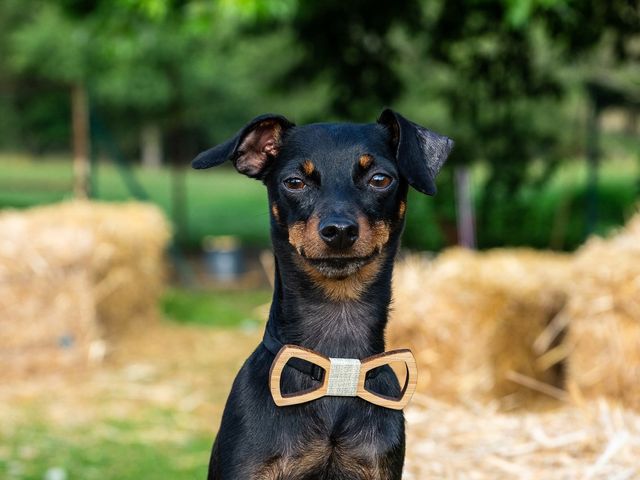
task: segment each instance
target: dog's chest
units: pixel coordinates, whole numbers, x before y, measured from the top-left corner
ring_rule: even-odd
[[[403,442],[402,428],[403,418],[400,412],[390,410],[375,414],[349,409],[350,415],[342,415],[344,410],[325,404],[324,408],[320,400],[312,422],[315,431],[311,431],[309,422],[304,430],[294,433],[293,429],[287,429],[289,433],[287,441],[274,451],[261,466],[255,478],[267,480],[310,480],[321,479],[385,480],[396,477],[390,471],[396,463],[391,457],[404,449],[399,447]]]
[[[267,460],[256,474],[255,479],[266,480],[309,480],[319,478],[344,478],[364,480],[385,479],[389,477],[383,474],[383,457],[366,445],[356,446],[343,444],[330,438],[312,438],[300,443],[295,450],[275,455]]]

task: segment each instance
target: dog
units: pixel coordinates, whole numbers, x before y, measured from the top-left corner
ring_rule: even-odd
[[[246,361],[234,381],[211,454],[208,476],[209,480],[339,480],[400,480],[406,451],[403,411],[379,406],[353,396],[323,396],[312,401],[288,406],[277,406],[270,390],[270,376],[279,348],[288,343],[333,358],[360,359],[385,352],[384,334],[390,305],[392,269],[404,226],[408,186],[430,196],[436,193],[435,178],[454,145],[452,140],[411,122],[393,110],[385,109],[374,124],[324,123],[297,126],[281,115],[267,114],[254,118],[229,140],[198,155],[191,165],[198,170],[231,161],[239,173],[264,182],[268,195],[272,241],[275,258],[275,288],[264,340]],[[283,396],[314,391],[323,381],[323,372],[304,359],[286,364],[279,380]],[[366,375],[366,388],[379,394],[381,398],[397,398],[402,392],[396,376],[387,364]]]

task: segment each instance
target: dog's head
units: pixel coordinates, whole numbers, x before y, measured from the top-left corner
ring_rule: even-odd
[[[284,245],[295,264],[328,292],[343,292],[348,299],[353,288],[342,288],[356,280],[358,285],[375,276],[383,256],[396,248],[404,222],[408,184],[427,195],[436,193],[435,178],[454,144],[451,140],[413,123],[387,108],[381,115],[376,124],[317,124],[296,126],[282,116],[269,114],[256,117],[228,141],[202,153],[193,162],[193,167],[199,169],[213,167],[230,159],[238,171],[248,176],[262,180],[268,189],[274,241]]]

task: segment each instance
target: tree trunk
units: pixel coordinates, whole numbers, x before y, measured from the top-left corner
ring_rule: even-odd
[[[73,85],[71,94],[72,110],[72,132],[73,154],[74,186],[74,195],[78,198],[88,198],[90,194],[89,182],[90,178],[90,134],[88,100],[86,87],[81,83]]]
[[[153,123],[147,123],[142,127],[140,139],[141,141],[141,153],[142,165],[146,168],[157,169],[161,167],[163,158],[161,130],[157,124]]]
[[[586,156],[587,164],[587,171],[586,208],[586,231],[585,238],[592,234],[596,231],[598,220],[598,212],[599,202],[598,193],[600,154],[600,112],[596,100],[592,97],[590,101],[587,123]]]
[[[470,180],[470,172],[468,166],[460,166],[455,168],[455,192],[456,210],[458,233],[458,244],[471,249],[476,249],[476,238],[474,208],[473,203]]]

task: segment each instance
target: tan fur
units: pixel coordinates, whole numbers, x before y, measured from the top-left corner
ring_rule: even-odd
[[[401,220],[403,218],[406,212],[406,202],[404,201],[400,201],[398,212],[398,216]]]
[[[268,145],[265,149],[265,153],[270,155],[275,156],[279,153],[279,149],[281,141],[281,137],[282,129],[281,125],[276,121],[267,121],[261,123],[260,126],[268,127],[272,128],[273,142]]]
[[[390,230],[389,225],[382,221],[376,221],[370,230],[371,232],[371,238],[369,241],[372,246],[376,249],[381,250],[383,246],[387,243],[390,234]],[[360,229],[361,233],[363,230],[361,224]]]
[[[315,166],[312,161],[309,160],[305,160],[302,165],[302,169],[305,175],[310,176],[312,175],[315,169]]]
[[[267,120],[262,122],[244,138],[238,149],[239,156],[236,161],[236,166],[240,172],[252,175],[257,175],[264,167],[269,157],[274,157],[278,155],[280,147],[281,133],[282,128],[278,122],[271,120]]]
[[[324,276],[307,263],[302,263],[303,268],[316,285],[318,285],[331,300],[337,301],[356,300],[361,296],[365,289],[376,277],[382,264],[381,258],[377,257],[350,276],[343,279],[338,279],[328,278]]]
[[[280,217],[279,210],[275,202],[273,202],[271,206],[271,211],[273,215],[273,216],[277,222],[280,222]]]
[[[343,471],[352,478],[356,477],[362,480],[382,480],[381,471],[377,462],[359,458],[350,452],[339,447],[333,447],[327,440],[314,440],[305,444],[301,451],[288,456],[279,456],[271,458],[252,475],[252,480],[296,480],[323,467],[331,455],[334,455],[334,461],[340,464]]]
[[[308,442],[304,447],[303,452],[298,452],[290,456],[279,456],[269,459],[266,464],[261,467],[253,478],[257,480],[294,480],[315,469],[319,468],[331,453],[329,444],[325,442],[316,441]]]
[[[298,252],[309,258],[322,258],[330,256],[336,256],[329,249],[325,243],[319,235],[318,227],[319,221],[318,217],[312,216],[306,223],[301,221],[293,224],[289,226],[289,241],[291,245],[295,247]],[[359,236],[352,248],[342,254],[343,256],[350,257],[356,256],[361,257],[369,256],[377,251],[381,251],[383,247],[389,239],[389,225],[382,221],[378,221],[371,225],[363,216],[359,216],[358,220],[359,232]]]
[[[289,233],[289,242],[301,256],[304,251],[313,251],[316,242],[321,241],[318,235],[317,240],[311,239],[306,233],[311,229],[308,224],[314,223],[316,227],[315,230],[317,230],[318,221],[312,217],[306,223],[302,221],[296,222],[290,225],[288,229]]]
[[[373,158],[370,154],[365,154],[359,157],[359,164],[362,169],[366,169],[370,167],[373,162]]]
[[[325,277],[316,270],[301,257],[298,263],[310,277],[325,293],[330,298],[336,301],[353,300],[359,298],[365,289],[376,277],[382,265],[380,257],[376,258],[349,277],[342,279],[334,279]],[[299,254],[311,259],[335,256],[328,248],[319,235],[318,229],[319,219],[314,216],[306,222],[296,222],[289,227],[289,241]],[[359,230],[359,237],[351,249],[342,255],[350,257],[366,257],[381,251],[389,238],[389,227],[385,222],[379,221],[371,225],[362,215],[358,217]]]

